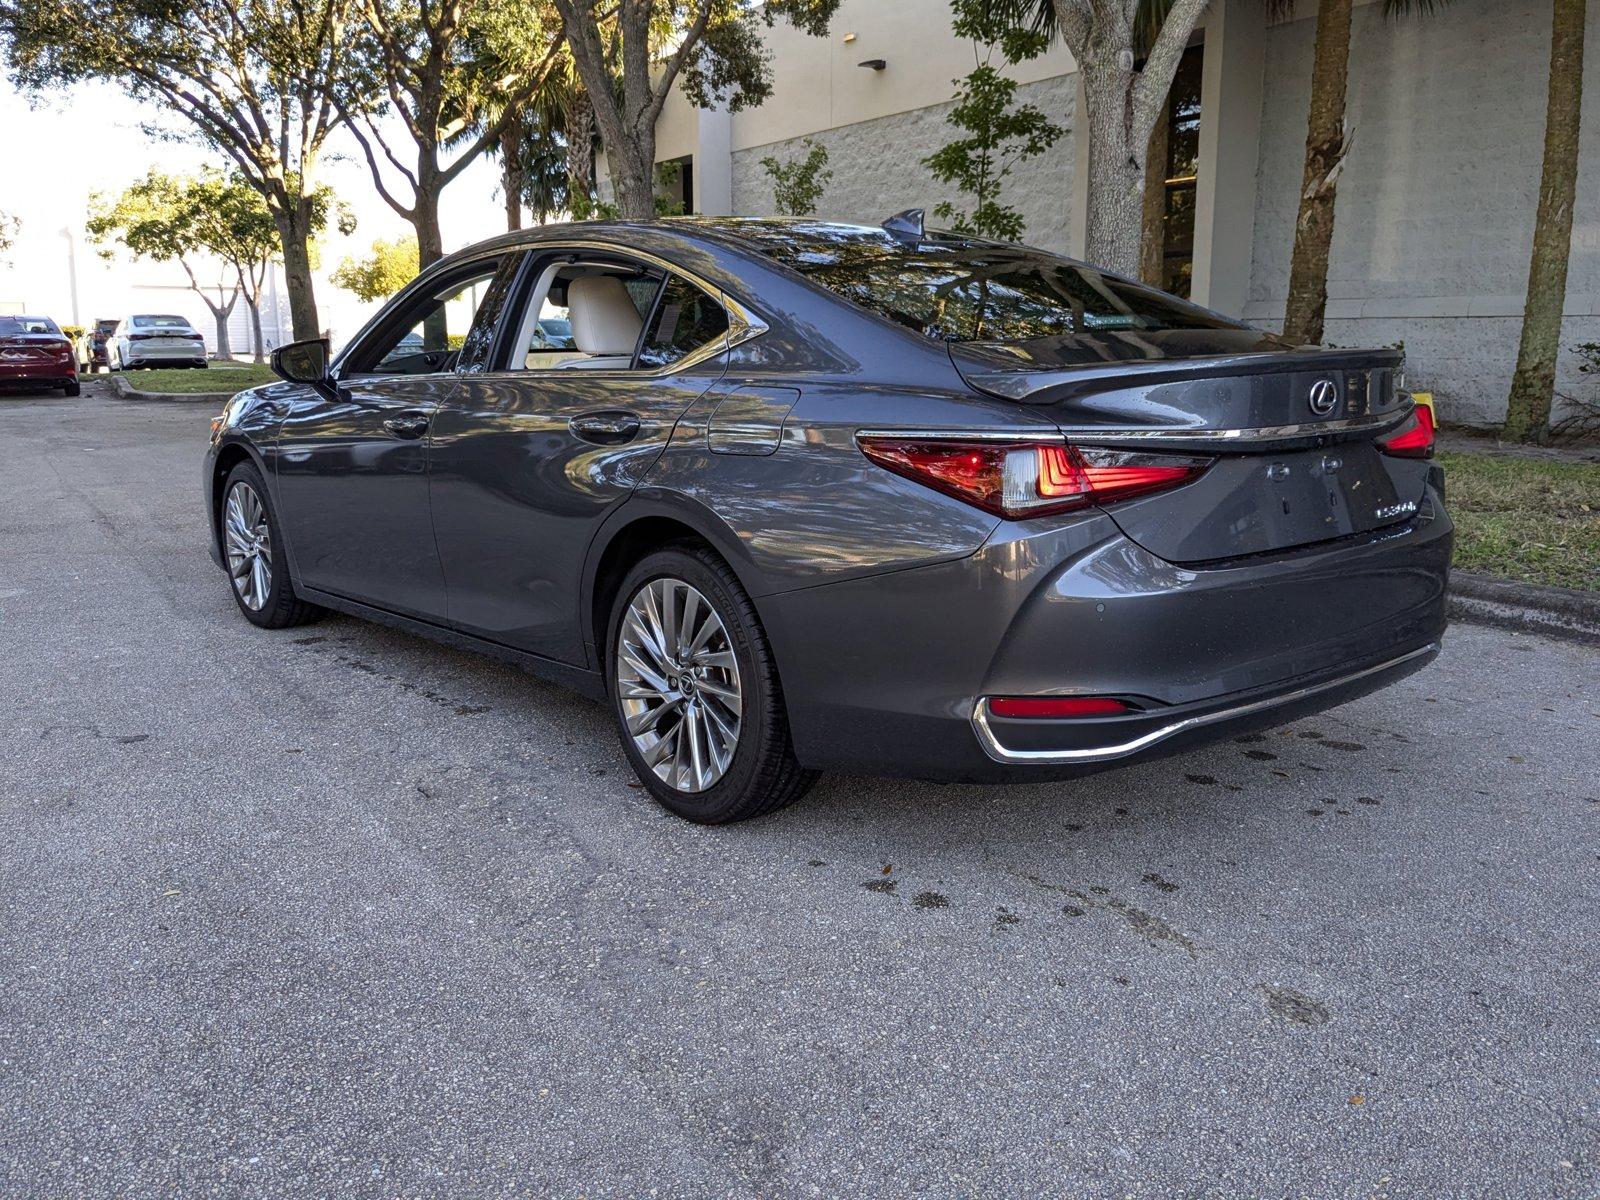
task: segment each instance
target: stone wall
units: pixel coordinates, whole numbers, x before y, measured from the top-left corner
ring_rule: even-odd
[[[961,205],[961,196],[935,180],[921,161],[957,135],[945,121],[951,105],[942,104],[823,131],[811,136],[828,150],[832,177],[818,205],[818,214],[835,219],[876,223],[905,208],[924,207],[929,225],[938,223],[931,210],[943,199]],[[1017,101],[1036,105],[1068,131],[1047,153],[1021,164],[1007,180],[1001,198],[1019,210],[1026,223],[1025,241],[1064,253],[1068,248],[1074,154],[1071,129],[1075,112],[1075,76],[1069,75],[1020,86]],[[733,152],[733,211],[742,215],[774,215],[771,181],[759,164],[769,154],[785,162],[804,155],[800,138]]]

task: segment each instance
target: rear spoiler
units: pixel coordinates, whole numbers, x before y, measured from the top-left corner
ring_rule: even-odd
[[[975,357],[963,359],[952,345],[952,356],[965,380],[974,387],[998,397],[1024,403],[1053,403],[1103,391],[1108,387],[1151,386],[1174,381],[1270,373],[1289,370],[1398,368],[1403,365],[1404,354],[1397,350],[1328,351],[1320,350],[1254,353],[1185,360],[1120,361],[1050,369],[995,369],[994,358],[986,355],[980,366]]]

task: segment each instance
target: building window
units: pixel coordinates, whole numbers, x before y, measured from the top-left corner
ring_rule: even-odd
[[[1203,46],[1189,47],[1182,58],[1169,93],[1165,119],[1158,122],[1151,139],[1147,163],[1143,249],[1141,275],[1145,282],[1187,299],[1191,293],[1201,117],[1201,89],[1203,69]]]

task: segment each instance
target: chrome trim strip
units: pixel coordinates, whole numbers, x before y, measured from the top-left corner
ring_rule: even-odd
[[[1078,445],[1092,446],[1131,442],[1148,442],[1261,444],[1367,431],[1379,432],[1402,423],[1411,413],[1413,405],[1386,413],[1322,422],[1266,427],[1226,429],[1196,429],[1133,427],[1060,427],[1056,429],[1034,429],[1025,427],[981,428],[877,428],[857,430],[855,436],[905,439],[976,440],[1028,442],[1069,440]]]
[[[1400,424],[1411,414],[1413,405],[1383,413],[1329,421],[1268,427],[1225,429],[1198,429],[1131,427],[1062,427],[1063,435],[1082,444],[1118,441],[1233,442],[1254,444],[1294,440],[1337,434],[1373,431],[1378,432]]]
[[[980,698],[975,704],[972,719],[979,741],[990,758],[1001,763],[1054,764],[1078,764],[1104,762],[1126,757],[1186,730],[1260,712],[1337,688],[1439,651],[1441,643],[1435,642],[1396,658],[1351,674],[1283,694],[1213,712],[1195,715],[1156,729],[1127,742],[1115,745],[1067,750],[1010,750],[1000,743],[989,723],[988,697]]]
[[[980,428],[953,427],[942,429],[916,428],[865,428],[856,430],[853,436],[857,439],[874,437],[907,440],[989,441],[1035,444],[1042,441],[1056,442],[1065,440],[1064,435],[1054,427],[1031,428],[1027,427]]]

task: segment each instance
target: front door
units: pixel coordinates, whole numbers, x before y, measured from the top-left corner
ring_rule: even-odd
[[[605,517],[639,485],[660,455],[680,415],[722,375],[729,320],[718,300],[685,279],[619,255],[569,252],[549,255],[527,272],[523,296],[506,323],[498,360],[484,373],[468,374],[435,418],[432,484],[434,515],[454,625],[473,634],[574,665],[586,665],[579,605],[581,572],[591,541]]]
[[[298,578],[309,587],[399,613],[441,622],[446,619],[444,581],[435,540],[429,499],[428,462],[434,417],[457,386],[456,359],[482,298],[492,291],[502,260],[491,257],[418,287],[393,304],[393,312],[365,331],[336,365],[334,394],[296,405],[281,426],[275,459],[277,491]]]

